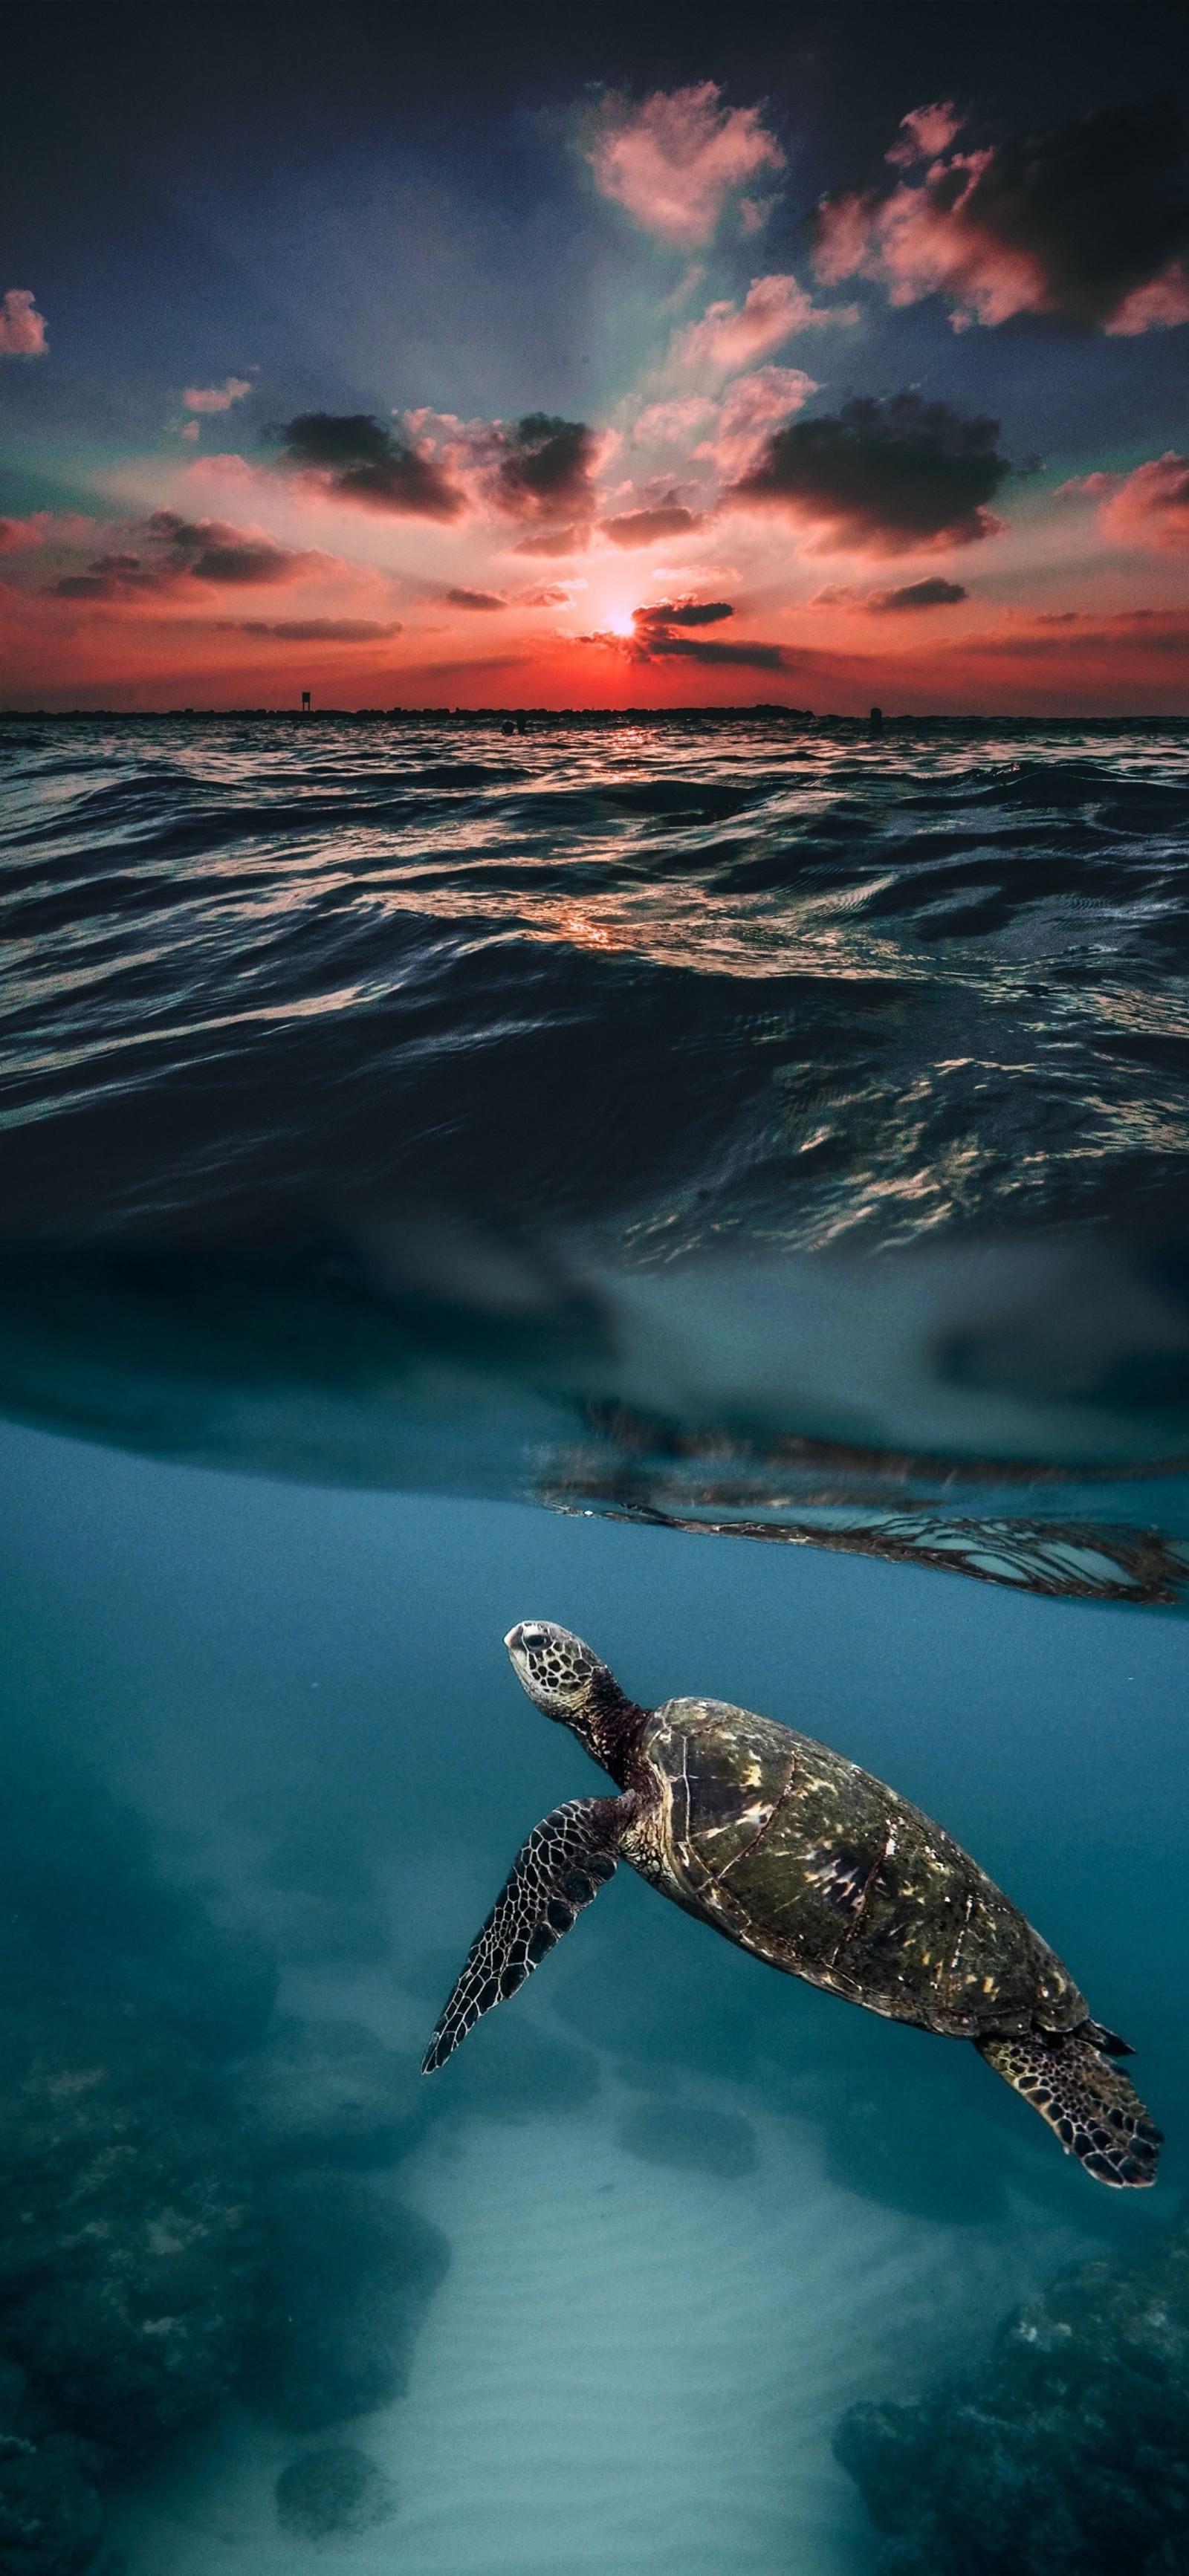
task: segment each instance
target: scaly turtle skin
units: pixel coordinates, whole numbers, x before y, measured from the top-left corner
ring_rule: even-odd
[[[1035,2107],[1096,2180],[1125,2187],[1154,2181],[1160,2136],[1115,2060],[1127,2046],[1089,2018],[1085,2000],[1055,1953],[962,1848],[923,1813],[849,1760],[798,1732],[720,1701],[685,1697],[648,1712],[629,1700],[590,1648],[554,1623],[528,1621],[505,1640],[521,1684],[544,1714],[567,1724],[619,1785],[619,1797],[569,1801],[534,1829],[470,1954],[426,2055],[426,2072],[441,2065],[481,2014],[516,1989],[624,1858],[664,1894],[763,1961],[889,2018],[968,2041]]]

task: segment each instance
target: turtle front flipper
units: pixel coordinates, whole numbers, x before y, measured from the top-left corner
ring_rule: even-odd
[[[1064,2145],[1094,2178],[1111,2187],[1145,2187],[1155,2182],[1161,2136],[1124,2072],[1112,2060],[1125,2045],[1089,2020],[1066,2032],[1033,2031],[1017,2036],[989,2035],[974,2042],[987,2062],[1040,2113]]]
[[[483,2014],[516,1990],[573,1923],[577,1913],[615,1872],[624,1830],[636,1813],[636,1799],[626,1796],[570,1800],[541,1820],[522,1846],[505,1887],[474,1943],[433,2035],[421,2070],[428,2074],[440,2067]]]

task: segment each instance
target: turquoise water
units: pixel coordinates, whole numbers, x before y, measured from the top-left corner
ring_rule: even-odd
[[[477,725],[158,725],[88,720],[3,727],[0,1265],[0,1577],[8,1651],[0,1752],[0,2576],[247,2576],[297,2568],[463,2576],[1178,2576],[1189,2522],[1189,2249],[1174,2217],[1186,2182],[1184,1584],[1189,1540],[1185,752],[1175,728],[915,727],[557,724],[510,746]],[[938,1818],[1018,1902],[1136,2054],[1134,2076],[1168,2140],[1155,2193],[1101,2190],[971,2049],[854,2010],[758,1964],[622,1869],[533,1978],[430,2080],[419,2060],[469,1943],[537,1819],[605,1783],[519,1691],[501,1640],[531,1616],[585,1635],[637,1701],[715,1695],[824,1738]]]
[[[207,2576],[213,2568],[495,2570],[723,2568],[859,2576],[876,2544],[830,2442],[847,2407],[953,2376],[1014,2302],[1075,2256],[1152,2243],[1185,2175],[1183,1634],[1179,1619],[1012,1596],[927,1572],[436,1498],[331,1493],[134,1460],[33,1432],[4,1434],[4,1612],[10,1661],[3,1757],[17,1781],[30,1738],[80,1758],[86,1777],[148,1820],[157,1870],[279,1963],[281,2025],[351,2024],[390,2051],[408,2085],[448,1984],[524,1833],[548,1807],[595,1784],[586,1756],[521,1697],[500,1646],[512,1618],[544,1610],[589,1635],[639,1696],[715,1690],[825,1736],[937,1812],[1012,1892],[1073,1965],[1098,2011],[1136,2043],[1143,2089],[1170,2134],[1165,2183],[1143,2201],[1098,2191],[967,2048],[882,2024],[770,1973],[621,1873],[521,1997],[485,2022],[425,2092],[407,2136],[355,2152],[341,2104],[332,2161],[441,2229],[451,2257],[412,2342],[405,2391],[318,2427],[280,2423],[229,2374],[223,2403],[114,2475],[109,2524],[131,2576]],[[330,2438],[362,2451],[390,2483],[384,2519],[315,2542],[278,2521],[277,2476]],[[64,1931],[58,1971],[89,1992],[121,1876],[103,1834],[67,1814],[66,1875],[83,1840],[101,1882],[95,1914]],[[100,1976],[135,2010],[162,1935],[146,1896]],[[61,1830],[54,1797],[25,1823],[25,1865],[52,1871]],[[230,2009],[213,2060],[243,2060]],[[221,2105],[233,2153],[253,2115]]]

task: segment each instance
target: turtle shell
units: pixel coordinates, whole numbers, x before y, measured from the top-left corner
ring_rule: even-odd
[[[917,1808],[844,1757],[794,1730],[719,1701],[680,1698],[651,1715],[639,1751],[660,1788],[663,1814],[660,1884],[679,1903],[773,1965],[889,2017],[954,2036],[1076,2026],[1088,2009],[1064,1966],[1020,1913],[958,1844]]]

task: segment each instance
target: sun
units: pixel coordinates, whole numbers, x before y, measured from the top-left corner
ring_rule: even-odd
[[[631,637],[635,631],[632,612],[628,609],[620,607],[609,611],[604,619],[605,630],[620,637]]]

